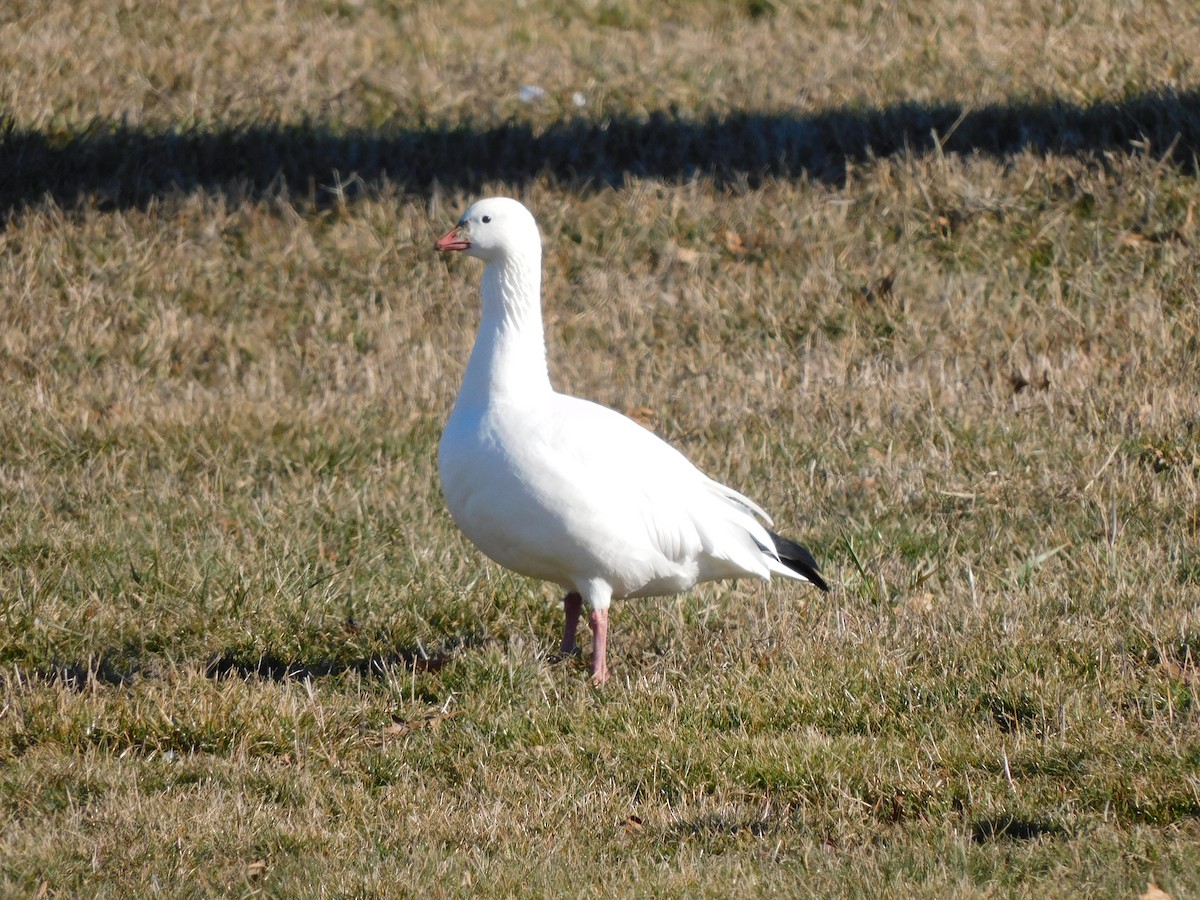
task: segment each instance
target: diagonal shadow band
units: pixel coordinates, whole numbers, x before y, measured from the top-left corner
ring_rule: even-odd
[[[0,122],[0,217],[48,199],[68,208],[92,204],[102,210],[138,207],[177,192],[203,191],[254,197],[286,190],[320,204],[389,184],[402,193],[425,193],[435,186],[471,192],[494,180],[518,185],[543,176],[579,187],[617,185],[629,176],[680,180],[707,174],[723,184],[801,177],[836,185],[844,182],[850,164],[897,155],[942,152],[1005,158],[1023,152],[1080,156],[1141,151],[1169,158],[1194,176],[1200,154],[1200,89],[1154,91],[1084,106],[1061,100],[1012,102],[969,108],[956,104],[903,103],[885,107],[845,107],[792,116],[740,111],[695,120],[667,111],[642,117],[563,120],[538,131],[519,121],[481,129],[467,125],[362,130],[320,122],[280,125],[258,123],[212,128],[149,130],[101,120],[63,137],[21,127],[10,119]]]

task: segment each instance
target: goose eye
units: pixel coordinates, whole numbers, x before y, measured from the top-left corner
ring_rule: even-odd
[[[483,215],[481,221],[485,224],[490,223],[492,218],[490,215]]]

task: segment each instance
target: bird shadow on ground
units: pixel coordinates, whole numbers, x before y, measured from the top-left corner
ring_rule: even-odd
[[[404,647],[364,657],[344,660],[328,659],[298,660],[286,659],[267,652],[251,659],[228,650],[214,657],[205,666],[205,675],[210,678],[258,678],[276,681],[313,679],[354,673],[365,678],[380,678],[395,670],[436,673],[460,654],[481,647],[493,640],[483,633],[467,633],[449,638],[429,647],[420,646]]]
[[[843,184],[855,164],[900,155],[958,154],[1005,158],[1027,151],[1073,156],[1144,153],[1171,160],[1193,174],[1200,168],[1200,89],[1156,90],[1084,106],[1061,99],[996,103],[973,107],[960,104],[905,102],[882,107],[846,106],[796,116],[739,111],[695,119],[666,110],[649,115],[564,120],[539,129],[518,120],[483,128],[461,123],[412,128],[402,123],[366,130],[317,121],[300,124],[259,123],[157,130],[101,120],[68,135],[23,127],[10,119],[0,120],[0,218],[48,199],[61,207],[112,210],[144,207],[157,199],[197,191],[249,198],[287,194],[321,206],[388,189],[421,196],[442,189],[471,193],[494,181],[517,186],[540,177],[582,188],[620,185],[627,177],[684,180],[702,174],[728,186],[752,185],[770,178],[805,178],[833,185]]]
[[[358,658],[323,658],[301,659],[286,658],[270,652],[249,654],[227,649],[210,657],[204,666],[204,677],[218,680],[232,678],[278,681],[315,679],[352,674],[368,679],[383,678],[395,670],[436,673],[461,654],[478,649],[495,640],[480,632],[469,632],[450,637],[431,645],[404,646]],[[30,673],[31,680],[61,683],[73,690],[84,691],[94,686],[123,687],[162,674],[155,662],[147,660],[130,647],[97,654],[85,660],[55,663]]]

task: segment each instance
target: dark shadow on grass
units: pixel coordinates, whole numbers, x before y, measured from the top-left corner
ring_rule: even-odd
[[[695,120],[667,111],[646,116],[564,120],[537,131],[522,121],[482,128],[469,125],[395,126],[363,131],[323,122],[295,125],[256,124],[161,131],[98,120],[84,130],[63,134],[26,129],[9,120],[0,126],[0,217],[48,198],[63,207],[94,206],[102,210],[138,207],[178,192],[204,191],[242,198],[286,194],[321,206],[389,186],[402,193],[426,194],[436,186],[473,193],[492,181],[518,186],[541,176],[580,188],[619,184],[628,176],[683,180],[701,173],[724,185],[755,184],[768,177],[806,178],[841,185],[854,164],[895,155],[949,153],[1006,158],[1025,151],[1080,156],[1141,152],[1167,158],[1194,174],[1200,154],[1200,89],[1154,91],[1085,106],[1063,100],[1017,101],[971,108],[953,103],[902,103],[885,107],[844,107],[791,116],[739,111]]]
[[[985,844],[999,840],[1028,841],[1044,836],[1056,838],[1068,836],[1066,829],[1052,822],[1033,820],[1011,815],[1003,815],[984,819],[975,822],[970,826],[973,840],[978,844]]]
[[[1107,821],[1110,817],[1118,823],[1165,827],[1200,818],[1200,805],[1185,787],[1172,794],[1168,794],[1150,802],[1129,798],[1119,791],[1092,806],[1092,812],[1098,815],[1102,812]],[[974,843],[981,845],[999,841],[1025,842],[1043,838],[1055,839],[1072,837],[1075,832],[1053,821],[1010,814],[1002,814],[972,821],[968,826]]]
[[[141,673],[141,666],[130,662],[123,654],[121,658],[126,662],[118,662],[115,657],[102,655],[86,662],[68,663],[60,663],[37,670],[33,676],[34,680],[48,682],[58,682],[75,691],[82,691],[93,685],[99,685],[111,687],[128,685],[137,680]]]
[[[283,658],[270,653],[261,654],[256,657],[248,657],[235,651],[227,651],[212,658],[205,667],[206,677],[217,679],[235,677],[244,679],[257,678],[277,681],[313,679],[354,673],[365,678],[379,678],[396,669],[413,670],[419,672],[438,672],[461,652],[483,646],[492,640],[485,635],[472,633],[453,637],[431,647],[408,647],[360,658],[299,660]]]
[[[365,678],[380,678],[397,669],[431,672],[439,671],[460,653],[486,645],[493,639],[482,633],[469,633],[448,638],[434,645],[405,647],[360,658],[296,660],[283,658],[271,653],[252,655],[229,650],[212,657],[205,665],[205,677],[217,679],[236,677],[244,679],[257,678],[276,681],[314,679],[353,673]],[[84,691],[96,687],[129,687],[144,677],[154,677],[157,669],[153,664],[144,664],[135,650],[127,648],[113,653],[100,654],[84,661],[56,663],[30,672],[31,680],[50,683],[60,683],[75,691]]]

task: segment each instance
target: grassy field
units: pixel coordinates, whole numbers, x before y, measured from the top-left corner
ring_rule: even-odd
[[[0,11],[0,896],[806,895],[1138,897],[1152,884],[1176,898],[1200,897],[1200,16],[1193,2],[667,2],[532,0],[523,4],[217,0],[202,4],[13,2]],[[638,415],[715,477],[744,490],[816,553],[834,591],[745,583],[613,606],[609,686],[593,689],[584,662],[554,663],[562,611],[555,591],[487,564],[455,530],[441,502],[434,455],[477,324],[478,264],[436,256],[431,244],[479,193],[517,195],[543,225],[548,343],[556,386]]]

